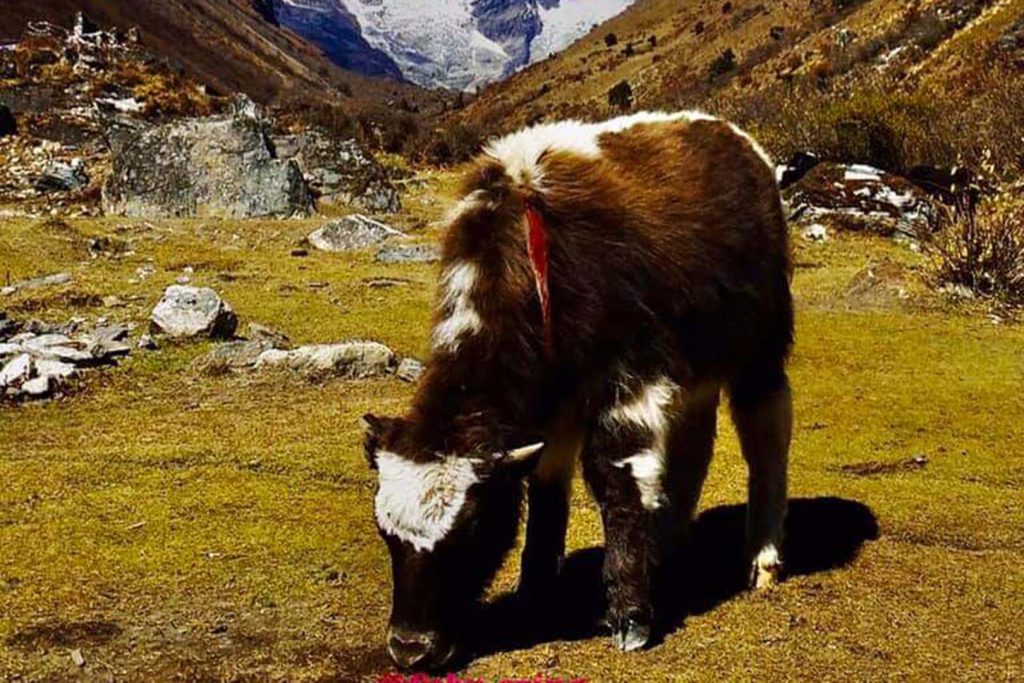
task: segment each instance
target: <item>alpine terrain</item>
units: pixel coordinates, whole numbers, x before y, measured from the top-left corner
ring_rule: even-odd
[[[426,8],[420,0],[273,0],[274,19],[317,45],[339,65],[372,75],[399,75],[421,86],[473,91],[563,49],[601,23],[627,9],[635,0],[436,0]]]

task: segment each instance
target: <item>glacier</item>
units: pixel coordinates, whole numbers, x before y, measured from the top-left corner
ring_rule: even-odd
[[[473,91],[510,75],[522,68],[565,48],[592,28],[627,9],[636,0],[274,0],[278,18],[285,17],[288,27],[320,44],[328,55],[345,54],[346,66],[366,64],[374,66],[377,75],[386,70],[381,58],[395,65],[404,79],[426,87]],[[337,31],[335,35],[346,36],[344,49],[324,42],[332,33],[323,27],[324,17],[338,17],[356,28],[359,41],[350,40],[349,31]],[[303,12],[318,14],[316,21],[300,19]],[[358,59],[360,51],[372,56]],[[308,35],[316,25],[317,35]]]

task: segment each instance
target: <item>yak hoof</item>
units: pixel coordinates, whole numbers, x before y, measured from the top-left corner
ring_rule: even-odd
[[[752,564],[749,581],[750,587],[754,590],[761,590],[770,588],[779,583],[782,571],[782,563],[778,553],[774,546],[767,546],[755,558]]]
[[[631,652],[644,648],[650,640],[651,634],[651,627],[647,624],[641,623],[631,618],[625,618],[613,627],[612,639],[617,649],[624,652]]]

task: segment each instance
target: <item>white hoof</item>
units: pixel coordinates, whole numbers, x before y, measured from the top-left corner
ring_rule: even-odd
[[[782,561],[778,551],[774,545],[768,545],[761,549],[753,561],[750,576],[750,587],[756,590],[767,589],[777,584],[780,579],[782,568]]]

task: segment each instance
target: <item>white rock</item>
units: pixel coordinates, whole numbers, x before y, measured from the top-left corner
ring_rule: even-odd
[[[50,395],[52,391],[52,379],[48,376],[40,376],[25,382],[21,387],[21,393],[26,396],[32,398],[42,398]]]
[[[232,308],[213,289],[182,286],[169,286],[151,314],[151,326],[155,332],[162,332],[172,337],[183,338],[203,336],[218,338],[230,338],[237,328],[238,320]]]
[[[819,223],[814,223],[809,226],[803,231],[802,236],[805,240],[817,242],[826,242],[829,237],[827,228],[823,225]]]
[[[7,363],[0,372],[0,387],[14,386],[22,383],[30,379],[32,371],[32,360],[30,355],[26,354],[22,354]]]
[[[55,360],[45,359],[40,359],[35,362],[35,367],[37,372],[40,377],[48,377],[58,382],[64,381],[77,375],[78,371],[74,365]]]
[[[396,376],[400,379],[407,382],[414,383],[418,381],[424,371],[424,367],[422,363],[412,358],[405,358],[400,363],[396,371]]]

